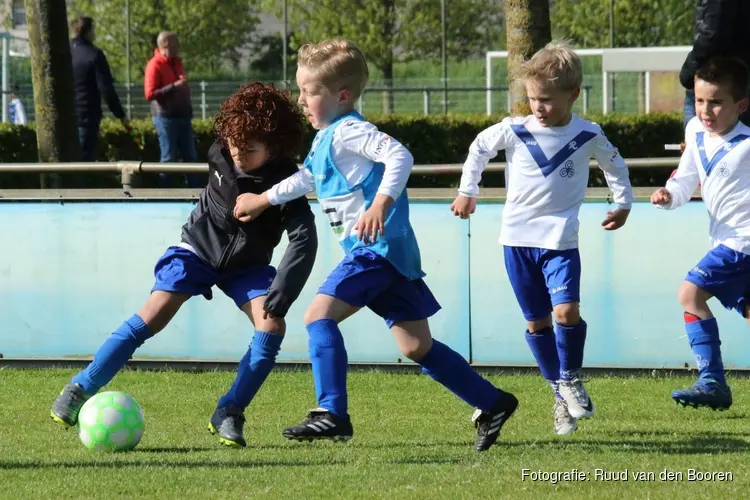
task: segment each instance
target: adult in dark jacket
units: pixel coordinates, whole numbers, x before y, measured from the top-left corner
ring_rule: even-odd
[[[139,312],[123,323],[98,350],[91,364],[73,378],[56,399],[50,412],[54,420],[69,426],[75,425],[82,404],[114,377],[141,344],[164,328],[190,296],[202,295],[210,300],[214,284],[231,298],[253,323],[255,332],[250,348],[240,362],[235,383],[219,401],[208,426],[212,433],[218,433],[221,443],[233,447],[246,446],[243,435],[244,411],[272,369],[285,332],[284,317],[306,283],[314,264],[317,248],[317,236],[313,213],[305,196],[269,210],[253,220],[234,216],[235,205],[242,202],[244,193],[260,194],[299,170],[292,156],[297,153],[302,141],[302,115],[290,97],[270,86],[254,83],[242,87],[224,103],[214,126],[220,139],[209,149],[209,182],[182,231],[182,243],[167,249],[155,266],[156,283],[149,298]],[[270,265],[274,248],[278,246],[285,230],[290,241],[277,270]]]
[[[694,74],[715,55],[725,55],[739,57],[750,68],[750,0],[698,0],[696,6],[695,34],[693,46],[682,67],[680,74],[680,82],[686,90],[684,109],[684,125],[695,115]],[[750,125],[750,109],[739,118],[745,123]]]
[[[82,161],[95,161],[102,112],[101,102],[104,100],[113,114],[121,121],[128,131],[129,125],[126,115],[114,87],[114,83],[110,68],[103,52],[93,44],[95,37],[95,27],[91,17],[80,17],[71,22],[71,30],[74,36],[71,42],[71,50],[73,69],[76,110]]]

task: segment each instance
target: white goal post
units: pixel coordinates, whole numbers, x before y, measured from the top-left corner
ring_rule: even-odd
[[[611,106],[611,100],[609,80],[609,73],[620,72],[637,72],[645,74],[645,94],[646,112],[650,112],[650,72],[679,72],[687,55],[692,48],[691,46],[670,46],[662,47],[611,48],[578,49],[574,51],[580,56],[600,56],[602,60],[602,113],[607,114]],[[507,51],[487,51],[486,56],[486,111],[488,115],[492,115],[492,60],[498,58],[507,58]]]

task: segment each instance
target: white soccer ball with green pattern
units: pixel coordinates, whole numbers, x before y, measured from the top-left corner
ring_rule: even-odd
[[[88,400],[80,410],[78,421],[79,425],[79,436],[83,444],[90,450],[103,451],[122,451],[131,450],[137,446],[141,439],[145,428],[144,415],[142,410],[136,401],[131,397],[121,392],[110,391],[97,394]]]

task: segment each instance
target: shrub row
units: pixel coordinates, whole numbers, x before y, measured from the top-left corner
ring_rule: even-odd
[[[442,164],[463,162],[470,144],[479,132],[502,119],[503,115],[378,115],[367,117],[383,131],[395,137],[410,149],[416,164]],[[664,143],[681,143],[683,134],[681,116],[677,114],[652,113],[635,115],[613,114],[586,117],[601,126],[607,136],[625,158],[664,157]],[[97,161],[133,160],[154,162],[159,160],[159,148],[156,133],[150,120],[133,120],[133,132],[129,135],[117,121],[108,119],[102,122]],[[38,162],[34,126],[23,127],[0,124],[0,163]],[[63,176],[64,187],[113,187],[119,185],[119,179],[115,174],[91,174]],[[193,124],[200,161],[205,161],[207,151],[214,138],[211,120],[195,120]],[[632,169],[631,176],[634,185],[658,185],[663,183],[671,169],[655,168],[651,169]],[[28,174],[4,174],[0,179],[0,188],[38,187],[40,176]],[[456,186],[459,176],[424,176],[413,176],[410,187],[429,187]],[[503,176],[487,174],[484,184],[490,186],[503,186]],[[590,186],[604,185],[603,175],[596,173],[591,176]],[[305,144],[310,144],[315,132],[308,125],[305,130]],[[143,186],[153,185],[154,179],[142,175],[139,184]],[[494,161],[505,161],[501,152]]]

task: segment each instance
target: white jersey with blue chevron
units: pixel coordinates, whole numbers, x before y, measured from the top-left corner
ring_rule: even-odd
[[[685,138],[686,148],[682,156],[676,173],[665,186],[672,196],[671,203],[662,207],[668,209],[679,207],[689,201],[700,183],[702,196],[710,217],[709,234],[712,247],[722,244],[738,252],[750,255],[750,179],[750,128],[740,122],[729,132],[722,136],[712,136],[704,130],[699,118],[695,117],[687,125]]]
[[[527,247],[563,250],[577,248],[579,224],[578,217],[580,207],[584,199],[589,177],[589,162],[592,157],[597,160],[614,195],[614,200],[619,208],[630,209],[633,198],[627,166],[615,147],[607,139],[599,126],[574,115],[568,125],[557,127],[543,127],[533,116],[508,118],[481,132],[473,142],[464,165],[459,192],[462,196],[473,197],[478,196],[480,176],[489,162],[501,150],[505,150],[507,165],[505,172],[506,200],[503,209],[500,243],[506,246]]]
[[[409,204],[405,186],[413,164],[413,158],[406,148],[397,141],[379,130],[355,111],[340,117],[327,127],[317,133],[310,151],[305,160],[305,168],[270,189],[267,194],[271,205],[279,205],[316,189],[318,200],[345,252],[364,246],[389,260],[400,273],[409,279],[416,279],[425,276],[421,268],[421,258],[415,235],[409,220]],[[354,227],[364,213],[371,205],[377,194],[385,194],[395,200],[385,220],[385,235],[372,245],[358,240]]]

